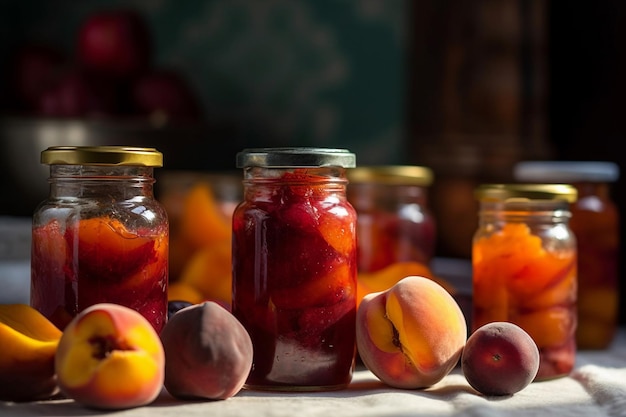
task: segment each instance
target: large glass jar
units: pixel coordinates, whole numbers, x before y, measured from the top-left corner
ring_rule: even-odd
[[[576,346],[577,250],[576,239],[568,224],[571,216],[568,205],[574,202],[577,194],[573,186],[562,184],[483,184],[476,189],[476,195],[479,202],[479,225],[473,239],[472,252],[473,280],[473,308],[472,331],[489,322],[500,321],[513,322],[527,331],[537,344],[540,354],[540,365],[536,380],[542,380],[568,375],[575,365]]]
[[[516,180],[523,181],[536,181],[556,183],[571,183],[577,190],[579,199],[569,207],[572,213],[570,226],[577,238],[578,246],[578,309],[577,348],[582,349],[605,349],[611,344],[617,331],[619,296],[619,266],[620,224],[619,211],[611,196],[610,184],[619,178],[619,168],[616,164],[606,161],[524,161],[517,164],[514,171]]]
[[[358,213],[357,239],[359,272],[373,272],[398,262],[418,262],[428,266],[433,258],[435,248],[436,228],[434,219],[428,207],[428,189],[433,179],[432,171],[428,167],[414,166],[373,166],[371,167],[360,167],[349,170],[348,198]]]
[[[31,304],[62,330],[75,315],[89,306],[101,302],[110,302],[133,308],[147,318],[157,331],[161,330],[167,319],[168,255],[169,231],[167,214],[161,204],[153,198],[153,168],[162,166],[162,154],[153,148],[144,148],[109,146],[92,147],[56,146],[44,150],[41,155],[41,162],[50,166],[50,195],[36,209],[33,215],[31,266]]]
[[[244,150],[237,155],[237,166],[244,169],[244,195],[233,216],[233,278],[232,311],[248,331],[254,346],[253,366],[246,383],[246,388],[272,390],[305,391],[341,389],[351,382],[355,355],[356,275],[356,212],[346,198],[346,169],[355,166],[355,155],[345,150],[316,148],[262,148]]]

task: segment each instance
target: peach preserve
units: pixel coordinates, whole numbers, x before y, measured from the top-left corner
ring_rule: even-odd
[[[563,182],[569,183],[577,189],[578,195],[577,201],[569,206],[572,213],[570,226],[577,238],[578,250],[578,310],[577,345],[578,349],[607,349],[614,339],[617,330],[619,297],[619,234],[620,224],[619,211],[611,196],[610,184],[619,178],[619,167],[614,163],[606,161],[524,161],[517,164],[514,171],[516,179],[520,181]]]
[[[536,343],[540,353],[540,365],[536,380],[543,380],[568,375],[575,365],[577,315],[576,311],[577,293],[577,250],[576,239],[569,226],[570,214],[569,205],[576,200],[577,192],[573,186],[562,184],[485,184],[476,188],[476,195],[479,201],[479,226],[474,236],[472,249],[473,281],[473,307],[472,330],[490,322],[501,321],[513,322],[526,330]]]
[[[254,348],[253,366],[245,385],[250,389],[298,391],[319,391],[345,388],[351,381],[355,354],[356,283],[356,212],[346,198],[346,168],[355,167],[355,155],[342,149],[306,148],[260,148],[242,150],[237,156],[237,166],[243,169],[244,196],[233,215],[233,237],[232,242],[233,280],[232,311],[250,334]]]
[[[168,254],[169,230],[166,212],[159,202],[153,198],[153,168],[162,166],[162,154],[152,148],[143,148],[108,146],[92,147],[56,146],[44,150],[41,155],[41,162],[50,166],[50,195],[36,209],[33,215],[30,304],[63,330],[72,318],[87,307],[100,302],[109,302],[133,308],[149,320],[158,333],[167,319]]]

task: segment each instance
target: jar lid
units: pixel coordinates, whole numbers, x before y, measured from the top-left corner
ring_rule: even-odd
[[[119,165],[132,166],[163,167],[163,157],[162,153],[153,148],[114,146],[52,146],[41,152],[41,163],[49,165]]]
[[[542,182],[547,181],[564,183],[585,181],[596,182],[613,182],[617,180],[619,176],[619,166],[613,162],[601,161],[523,161],[516,164],[514,168],[514,179],[521,181],[538,181]]]
[[[240,151],[236,156],[236,168],[255,167],[285,168],[290,167],[325,167],[336,166],[346,168],[354,168],[356,164],[355,154],[345,149],[318,148],[308,147],[278,147],[276,148],[250,148]]]
[[[482,184],[476,188],[475,193],[476,198],[482,201],[507,202],[514,200],[562,200],[571,203],[575,202],[577,198],[577,189],[568,184]]]
[[[399,166],[378,166],[360,167],[349,170],[347,174],[349,181],[356,184],[371,183],[390,185],[405,185],[428,186],[432,184],[433,180],[433,173],[431,169],[423,166],[397,165]]]

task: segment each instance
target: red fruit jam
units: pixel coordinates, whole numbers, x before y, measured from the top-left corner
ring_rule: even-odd
[[[358,272],[375,272],[397,262],[407,262],[411,261],[429,265],[434,255],[436,235],[436,224],[428,206],[428,187],[432,182],[432,172],[429,168],[417,166],[380,166],[376,167],[359,167],[349,171],[348,199],[355,208],[358,214],[357,234]]]
[[[105,218],[82,219],[62,230],[60,221],[54,220],[33,230],[31,305],[39,310],[61,329],[79,312],[91,305],[102,302],[111,302],[135,309],[150,321],[158,332],[165,322],[162,312],[167,302],[165,289],[168,275],[168,253],[167,232],[129,231],[115,219]]]
[[[129,162],[139,164],[145,156],[140,149],[115,147],[73,148],[64,147],[45,150],[43,160],[52,159],[64,162],[51,164],[51,196],[38,207],[33,217],[31,261],[31,305],[63,330],[71,319],[87,307],[100,302],[108,302],[124,305],[141,313],[159,333],[167,318],[167,301],[169,228],[164,208],[151,196],[153,180],[150,167],[139,166],[90,166],[93,160],[99,158],[117,158],[123,160],[137,156],[141,158]]]
[[[345,197],[346,180],[343,167],[304,167],[288,168],[247,166],[257,151],[249,150],[239,154],[245,169],[244,200],[235,210],[233,221],[233,313],[248,330],[254,344],[254,362],[245,387],[255,389],[310,391],[344,388],[351,381],[355,352],[356,277],[356,212]],[[296,165],[302,163],[301,155],[289,148],[259,150],[263,164]],[[334,160],[335,155],[327,155],[316,148],[308,151],[319,157]]]

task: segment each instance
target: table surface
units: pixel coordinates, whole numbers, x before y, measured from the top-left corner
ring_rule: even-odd
[[[0,416],[79,416],[110,415],[130,417],[247,416],[263,417],[296,416],[300,417],[337,415],[342,416],[489,416],[579,416],[583,417],[626,416],[626,328],[620,328],[616,338],[609,349],[593,351],[578,351],[576,367],[570,376],[542,382],[534,382],[521,391],[511,396],[497,397],[484,397],[471,388],[457,367],[441,381],[430,388],[418,390],[393,389],[385,385],[366,369],[358,368],[349,387],[339,391],[308,393],[284,393],[243,390],[233,397],[226,400],[214,401],[181,401],[173,398],[165,391],[149,406],[110,412],[87,409],[71,400],[65,399],[26,403],[0,402]]]

